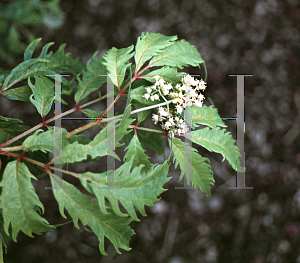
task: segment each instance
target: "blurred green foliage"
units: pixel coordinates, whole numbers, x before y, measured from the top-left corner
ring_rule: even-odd
[[[12,64],[16,55],[23,53],[28,44],[36,38],[35,33],[42,29],[50,30],[62,26],[64,19],[64,14],[60,7],[60,0],[40,1],[42,0],[8,0],[6,1],[1,1],[0,6],[0,58],[4,60],[9,64]]]

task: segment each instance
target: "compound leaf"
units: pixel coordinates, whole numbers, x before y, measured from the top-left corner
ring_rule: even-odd
[[[35,192],[30,178],[37,180],[35,176],[32,175],[25,164],[15,161],[8,163],[5,169],[2,180],[0,184],[2,188],[0,207],[2,210],[4,221],[4,227],[5,231],[9,236],[9,226],[11,223],[12,229],[12,239],[16,242],[17,235],[20,230],[25,234],[31,237],[33,237],[32,233],[40,234],[43,232],[51,230],[54,226],[50,226],[46,219],[42,218],[37,212],[41,209],[44,214],[44,207]]]
[[[192,129],[195,129],[198,125],[199,124],[208,126],[212,128],[216,128],[218,126],[223,127],[227,127],[220,117],[218,113],[218,110],[212,105],[208,107],[205,105],[201,106],[203,107],[192,107],[191,109],[192,125]]]
[[[135,52],[131,53],[134,47],[133,45],[132,45],[127,48],[118,49],[114,47],[110,49],[107,53],[107,54],[103,55],[103,59],[105,60],[103,63],[106,67],[109,75],[111,79],[115,86],[121,87],[122,84],[125,76],[126,69],[132,64],[128,62],[130,60],[129,59],[133,57],[134,53]]]
[[[107,213],[105,205],[105,198],[109,201],[115,213],[119,216],[127,216],[121,212],[118,204],[118,200],[134,220],[139,221],[134,208],[135,206],[143,216],[146,216],[144,205],[151,206],[158,201],[157,197],[166,190],[161,187],[171,178],[167,178],[169,167],[168,162],[166,161],[145,173],[141,173],[142,165],[135,167],[131,170],[134,158],[134,155],[129,162],[125,162],[123,165],[116,169],[114,179],[115,187],[119,187],[123,189],[116,189],[108,187],[104,189],[100,189],[106,186],[106,172],[98,174],[94,174],[89,172],[81,174],[82,178],[81,181],[86,180],[91,181],[88,185],[97,197],[100,208],[103,213]]]
[[[235,141],[232,137],[232,135],[224,129],[221,129],[218,127],[214,129],[211,129],[208,127],[192,131],[185,136],[195,143],[207,149],[207,150],[222,154],[223,158],[222,161],[227,160],[234,170],[239,170],[237,171],[242,172],[245,170],[241,166],[238,158],[240,155],[236,145],[234,145]]]
[[[35,76],[35,84],[34,86],[31,82],[29,77],[28,80],[28,84],[31,89],[33,93],[29,98],[32,103],[37,109],[39,113],[42,117],[45,117],[49,112],[51,110],[52,104],[55,98],[54,95],[54,82],[48,78],[43,76]],[[34,95],[34,100],[33,98]]]
[[[146,34],[142,34],[137,40],[135,57],[136,68],[136,72],[141,68],[146,61],[150,59],[155,55],[159,53],[165,48],[169,46],[173,43],[173,41],[177,40],[177,36],[167,36],[157,33],[151,33],[147,32]]]
[[[190,186],[190,181],[192,181],[192,186],[196,188],[199,187],[201,191],[205,192],[208,197],[211,195],[210,189],[212,184],[214,183],[213,172],[212,172],[210,164],[205,162],[209,162],[208,158],[203,157],[196,152],[198,151],[190,146],[184,145],[184,142],[177,138],[173,138],[172,152],[174,153],[173,162],[175,161],[175,170],[179,164],[181,171],[180,181],[184,175],[184,164],[187,164],[189,166],[186,169],[187,172],[191,172],[191,174],[186,174],[187,181]],[[183,151],[186,150],[192,152],[192,158],[185,158],[189,155]],[[171,147],[171,140],[169,140],[170,149]]]
[[[103,65],[104,59],[100,59],[100,60],[97,59],[97,55],[98,51],[94,53],[92,63],[90,59],[87,63],[86,68],[87,69],[82,72],[82,80],[79,75],[77,75],[77,79],[79,83],[77,88],[77,92],[75,94],[75,101],[77,102],[84,99],[85,98],[92,92],[96,90],[102,86],[103,84],[107,82],[106,71],[106,67]]]
[[[124,157],[123,160],[124,162],[128,161],[132,158],[133,158],[133,162],[132,167],[136,167],[140,165],[141,164],[145,165],[144,166],[142,169],[142,172],[144,172],[148,170],[150,165],[151,165],[150,161],[148,160],[149,158],[145,153],[145,151],[141,145],[141,143],[140,143],[137,135],[134,135],[131,140],[129,144],[125,149],[126,152]]]
[[[197,66],[202,63],[204,62],[204,61],[199,53],[195,47],[184,40],[181,40],[176,42],[169,46],[160,53],[154,56],[149,63],[150,68],[151,67],[156,66],[165,66],[176,67],[182,69],[183,67],[192,66]]]
[[[24,86],[22,86],[17,88],[11,89],[0,94],[4,97],[13,100],[17,100],[29,102],[30,100],[29,98],[31,94],[32,96],[32,91],[28,85]]]
[[[134,232],[130,227],[129,224],[132,220],[131,218],[122,218],[113,213],[105,214],[100,211],[98,203],[90,197],[81,193],[77,188],[63,180],[59,180],[58,176],[53,174],[50,178],[53,188],[53,192],[58,204],[61,215],[65,218],[64,209],[67,210],[73,220],[75,226],[79,229],[78,222],[79,219],[84,226],[90,226],[93,231],[97,236],[100,243],[99,248],[103,255],[107,255],[104,248],[104,237],[106,236],[112,243],[119,254],[120,254],[119,248],[129,251],[129,242]],[[62,182],[60,186],[58,182]]]

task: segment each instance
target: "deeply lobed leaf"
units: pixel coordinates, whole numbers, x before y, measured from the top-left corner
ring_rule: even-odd
[[[31,237],[33,237],[32,233],[40,234],[43,232],[51,230],[53,227],[49,225],[46,219],[42,218],[37,212],[39,207],[44,213],[44,207],[37,196],[31,183],[31,178],[37,180],[30,172],[25,164],[15,161],[13,161],[8,163],[5,169],[2,180],[0,184],[2,188],[0,204],[4,220],[4,227],[5,231],[9,236],[9,226],[11,223],[12,229],[12,239],[16,242],[17,235],[20,230],[25,234]]]

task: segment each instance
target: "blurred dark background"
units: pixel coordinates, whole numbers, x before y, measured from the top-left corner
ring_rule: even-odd
[[[19,233],[17,243],[11,242],[4,258],[6,263],[40,262],[113,263],[160,263],[213,263],[217,262],[286,263],[300,263],[300,141],[299,30],[300,6],[297,0],[257,0],[253,1],[237,0],[214,1],[202,0],[150,0],[146,1],[62,0],[60,6],[65,15],[63,24],[57,28],[46,23],[34,31],[35,37],[42,37],[43,45],[53,40],[56,45],[50,49],[55,51],[61,43],[67,43],[66,51],[86,63],[97,50],[99,59],[110,47],[123,48],[136,43],[137,37],[146,31],[178,36],[196,46],[206,63],[208,75],[205,105],[210,105],[210,97],[223,118],[236,116],[236,77],[229,77],[230,74],[254,74],[245,78],[245,136],[246,186],[253,186],[254,190],[228,190],[228,186],[235,186],[235,173],[226,161],[222,163],[222,157],[195,146],[201,155],[209,157],[214,172],[215,184],[212,188],[212,195],[209,199],[199,190],[175,190],[175,186],[183,186],[178,181],[180,171],[171,165],[169,175],[174,177],[165,186],[168,190],[161,195],[161,199],[155,206],[146,209],[148,216],[130,224],[136,233],[130,243],[132,250],[118,255],[111,244],[106,240],[106,250],[109,255],[105,257],[99,253],[97,237],[83,228],[79,230],[70,224],[58,228],[33,239]],[[34,126],[41,121],[33,106],[23,113],[25,102],[13,101],[0,97],[0,114],[7,117],[20,118],[27,126]],[[49,184],[45,178],[35,186],[46,209],[45,217],[52,224],[64,223],[52,194],[42,189]],[[228,130],[236,137],[236,120],[227,120]],[[148,149],[152,163],[162,162],[163,158]],[[2,57],[0,67],[7,69],[13,68]],[[186,72],[193,74],[204,74],[197,69],[189,68]],[[70,130],[80,125],[77,121],[66,125]],[[15,66],[22,61],[22,54],[15,57]],[[75,100],[66,97],[72,108]],[[115,109],[120,112],[125,100]],[[1,1],[1,9],[10,1]],[[166,143],[166,156],[170,153]],[[104,109],[104,105],[98,105],[98,109]]]

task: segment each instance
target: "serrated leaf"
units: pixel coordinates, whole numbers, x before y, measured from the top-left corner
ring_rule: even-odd
[[[181,40],[176,42],[169,46],[160,53],[154,56],[149,63],[150,68],[151,67],[156,66],[165,66],[176,67],[181,69],[184,67],[191,66],[195,66],[195,67],[204,62],[204,61],[199,53],[195,47],[184,40]]]
[[[161,77],[167,82],[172,83],[170,84],[175,85],[180,82],[183,72],[178,73],[177,68],[167,67],[162,67],[162,68],[152,71],[146,74],[144,78],[145,79],[153,83],[155,82],[154,76],[157,75]]]
[[[55,98],[54,95],[54,82],[48,78],[43,76],[35,76],[35,84],[34,86],[31,82],[29,77],[28,80],[28,84],[31,89],[33,93],[29,98],[32,103],[37,109],[39,113],[42,117],[46,116],[49,112],[51,110],[52,104]],[[33,98],[34,95],[34,100]]]
[[[31,75],[37,71],[33,70],[30,70],[34,64],[43,63],[48,63],[49,61],[48,59],[44,59],[37,58],[33,59],[30,59],[25,61],[21,63],[11,71],[9,75],[6,78],[4,82],[3,87],[10,87],[19,81],[30,75]],[[28,75],[24,74],[26,72],[31,72]]]
[[[91,181],[88,185],[90,186],[97,198],[100,208],[103,213],[107,213],[105,205],[105,198],[109,201],[115,213],[119,216],[127,216],[121,212],[118,204],[118,200],[134,220],[140,221],[137,216],[134,207],[144,216],[146,216],[144,205],[153,206],[158,201],[157,197],[166,190],[161,187],[171,178],[167,178],[169,167],[167,160],[162,164],[156,166],[152,165],[153,168],[146,173],[142,173],[141,169],[143,165],[136,167],[131,170],[134,158],[134,155],[129,162],[125,162],[123,165],[116,169],[114,178],[115,186],[123,189],[106,188],[108,189],[100,189],[99,187],[106,187],[106,172],[98,174],[94,174],[89,172],[82,174],[82,179]]]
[[[33,135],[30,136],[23,142],[22,147],[23,150],[27,149],[28,153],[30,151],[37,151],[39,150],[43,152],[47,152],[46,151],[54,153],[54,142],[55,136],[54,131],[54,127],[50,127],[52,128],[46,131],[45,132],[41,129],[36,130]],[[82,138],[85,134],[80,134],[74,135],[68,139],[65,135],[68,133],[66,129],[63,128],[61,132],[62,136],[61,145],[62,149],[68,145],[74,143],[75,141],[81,144],[86,144],[90,142],[92,140]]]
[[[84,68],[84,64],[76,59],[71,58],[69,53],[64,54],[64,50],[66,45],[64,44],[61,45],[56,53],[52,54],[52,52],[46,55],[46,53],[51,43],[45,45],[39,58],[29,59],[21,63],[16,67],[12,70],[5,80],[2,88],[9,88],[18,82],[31,76],[34,74],[53,75],[53,72],[61,73],[66,72],[70,72],[74,74],[81,72]]]
[[[109,75],[111,79],[115,86],[121,86],[123,82],[125,75],[126,69],[132,64],[128,62],[130,60],[129,59],[133,57],[134,53],[135,52],[131,53],[134,47],[132,44],[130,47],[126,48],[118,49],[114,47],[107,52],[107,54],[103,55],[103,59],[106,61],[102,63],[106,66]]]
[[[193,129],[195,129],[198,125],[196,124],[200,123],[199,124],[208,126],[212,128],[216,128],[218,126],[223,127],[227,127],[220,117],[218,113],[218,110],[212,105],[208,107],[205,105],[201,106],[203,107],[194,107],[196,106],[191,107],[192,128]]]
[[[29,98],[32,93],[32,91],[29,86],[25,85],[27,86],[22,86],[17,88],[11,89],[0,94],[4,97],[13,100],[17,100],[29,102],[30,100]]]
[[[12,161],[6,166],[0,186],[2,187],[0,206],[2,210],[4,221],[4,226],[5,232],[9,235],[8,227],[9,228],[10,223],[12,227],[12,239],[16,242],[16,238],[20,230],[25,234],[31,237],[33,237],[32,233],[40,234],[43,232],[51,230],[53,227],[49,225],[46,219],[42,218],[37,212],[37,207],[41,209],[44,214],[44,207],[35,192],[31,182],[31,178],[37,180],[30,172],[25,164],[16,161]]]
[[[238,158],[240,155],[239,151],[237,151],[237,146],[233,144],[235,144],[235,140],[233,139],[231,134],[224,129],[221,129],[218,127],[214,129],[207,128],[195,130],[190,132],[185,136],[193,142],[207,149],[207,150],[222,154],[223,158],[222,161],[227,160],[234,170],[238,169],[239,172],[243,172],[245,170],[241,166]]]
[[[0,116],[0,145],[4,143],[22,133],[30,129],[30,127],[28,126],[18,124],[23,122],[22,121],[18,119],[3,117],[4,116]],[[19,141],[11,144],[11,146],[15,145],[16,143],[20,143],[20,141]],[[23,138],[19,139],[22,140]]]
[[[38,45],[42,38],[39,38],[33,41],[29,44],[24,52],[24,61],[31,59],[35,49],[37,45]]]
[[[208,158],[203,157],[196,152],[198,151],[190,146],[185,146],[181,140],[177,138],[173,138],[172,147],[172,151],[174,155],[173,162],[175,161],[175,170],[179,164],[181,171],[180,181],[184,175],[184,168],[185,160],[189,167],[190,168],[186,170],[191,170],[192,174],[186,174],[187,181],[190,186],[190,181],[192,181],[192,186],[196,188],[199,187],[201,191],[205,192],[208,197],[211,195],[210,189],[212,184],[215,182],[213,177],[213,173],[211,169],[210,162]],[[192,161],[191,159],[184,157],[188,154],[184,152],[185,149],[192,152]],[[171,149],[171,142],[169,139],[169,145]]]
[[[105,83],[107,82],[106,69],[107,68],[103,65],[104,59],[100,59],[100,60],[97,59],[97,55],[98,51],[94,53],[92,63],[91,60],[88,61],[86,66],[86,70],[82,72],[82,80],[78,74],[77,78],[78,82],[79,82],[75,96],[75,101],[77,102],[80,100],[82,100],[88,96],[91,92],[93,92],[99,88]],[[101,75],[103,76],[98,76]]]
[[[70,163],[79,162],[87,159],[89,154],[93,159],[99,157],[107,155],[107,148],[106,144],[107,134],[107,127],[111,126],[111,127],[115,126],[113,122],[111,122],[103,129],[95,137],[90,143],[86,145],[80,144],[76,141],[68,145],[62,149],[62,154],[55,157],[56,158],[61,158],[62,164],[66,163]],[[124,135],[128,133],[127,129],[130,124],[134,119],[127,119],[121,124],[116,126],[115,131],[116,135],[115,136],[115,147],[123,146],[119,142],[123,137]],[[120,161],[120,159],[115,153],[114,156],[115,158]],[[54,161],[54,159],[51,160]]]
[[[149,160],[147,160],[151,157],[149,157],[145,154],[145,150],[142,147],[137,135],[134,135],[131,140],[129,144],[125,149],[126,152],[123,159],[124,162],[127,162],[133,158],[132,165],[132,167],[136,167],[142,164],[145,166],[142,168],[142,172],[148,171],[151,164]]]
[[[136,71],[137,71],[141,68],[146,61],[150,59],[155,55],[159,53],[165,48],[169,46],[173,43],[173,41],[177,40],[177,36],[167,36],[157,33],[152,33],[146,32],[146,34],[142,34],[139,38],[138,36],[136,47],[135,49],[136,51],[135,55]]]
[[[64,209],[67,210],[73,220],[75,226],[79,229],[78,220],[82,222],[83,226],[90,226],[93,231],[97,236],[100,242],[99,247],[100,250],[103,255],[107,255],[104,248],[104,237],[106,236],[112,243],[119,254],[120,254],[119,248],[129,251],[129,241],[134,232],[128,224],[133,220],[129,218],[124,219],[113,213],[109,214],[105,214],[100,211],[97,201],[93,200],[88,196],[81,193],[77,188],[63,180],[59,180],[57,176],[54,175],[50,177],[53,188],[53,192],[58,204],[61,215],[65,218]],[[58,183],[58,180],[62,182],[61,187]]]

